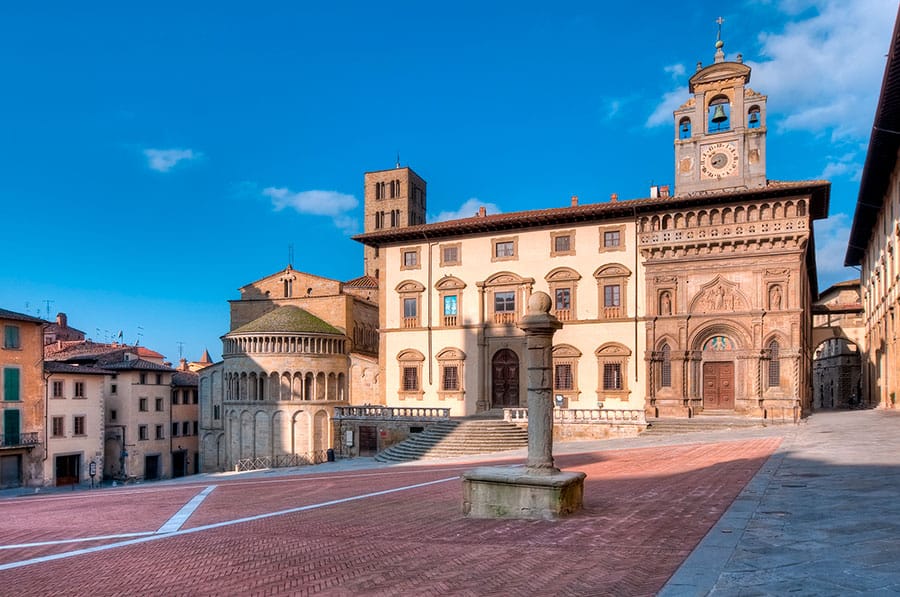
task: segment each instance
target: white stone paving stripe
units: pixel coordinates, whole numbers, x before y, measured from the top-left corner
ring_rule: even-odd
[[[105,545],[87,548],[3,564],[0,564],[0,571],[63,559],[153,541],[229,526],[289,514],[311,510],[364,499],[437,484],[460,479],[459,475],[447,478],[344,498],[268,513],[221,522],[163,534],[155,533],[151,535]]]
[[[146,536],[156,534],[152,531],[138,532],[89,537],[71,539],[55,540],[50,540],[41,542],[7,545],[0,545],[0,550],[37,547],[72,543],[96,541]]]
[[[179,530],[187,520],[217,486],[215,485],[208,486],[195,496],[186,504],[162,526],[155,532],[158,534],[171,533]]]

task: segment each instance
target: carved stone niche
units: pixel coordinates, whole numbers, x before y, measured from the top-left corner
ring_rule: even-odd
[[[657,296],[657,312],[659,316],[669,316],[676,313],[675,292],[674,288],[664,288],[658,289]]]
[[[713,280],[702,286],[691,302],[689,312],[697,314],[727,312],[746,311],[750,310],[750,303],[745,295],[741,292],[737,283],[732,282],[721,276],[717,276]]]

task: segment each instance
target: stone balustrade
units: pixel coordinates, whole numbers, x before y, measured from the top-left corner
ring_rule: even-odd
[[[640,425],[646,425],[644,411],[640,409],[569,409],[555,408],[553,412],[554,424],[613,424],[632,423]],[[513,423],[528,423],[528,413],[527,408],[505,408],[504,413],[504,420]]]
[[[375,405],[364,405],[362,406],[349,406],[335,407],[333,419],[337,420],[342,419],[404,419],[427,420],[450,420],[450,408],[424,407],[391,407]]]

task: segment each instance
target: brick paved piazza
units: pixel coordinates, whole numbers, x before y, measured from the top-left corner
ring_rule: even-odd
[[[656,593],[779,445],[781,438],[774,435],[727,441],[566,453],[556,459],[561,468],[586,471],[585,508],[580,514],[559,522],[472,520],[461,516],[461,472],[473,466],[471,462],[438,465],[336,470],[325,474],[309,468],[297,475],[203,476],[201,482],[169,483],[71,493],[56,493],[0,500],[0,585],[19,595],[249,595],[253,594],[412,595],[636,595]],[[183,508],[193,501],[201,503],[188,515]],[[512,466],[523,461],[518,457],[497,463]]]

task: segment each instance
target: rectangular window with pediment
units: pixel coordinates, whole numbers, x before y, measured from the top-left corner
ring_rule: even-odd
[[[627,383],[627,366],[631,351],[627,346],[615,342],[611,342],[599,347],[595,353],[598,359],[599,375],[599,383],[597,393],[598,403],[613,398],[623,400],[627,400],[630,392]]]
[[[553,373],[553,383],[554,397],[560,407],[559,396],[565,398],[564,405],[568,406],[569,402],[579,399],[577,364],[582,353],[572,345],[564,344],[559,344],[553,347],[552,355]]]
[[[464,398],[463,375],[465,354],[461,350],[452,347],[448,347],[439,352],[436,356],[438,362],[440,373],[440,384],[438,393],[440,400],[453,399],[461,400]]]
[[[494,293],[494,319],[495,323],[514,323],[516,320],[516,291],[498,291]]]
[[[600,308],[600,319],[615,319],[627,317],[626,298],[627,281],[631,271],[619,264],[610,264],[599,269],[595,274],[598,283]]]
[[[419,327],[418,308],[418,297],[407,297],[403,299],[403,317],[404,327],[408,328],[415,327]]]

